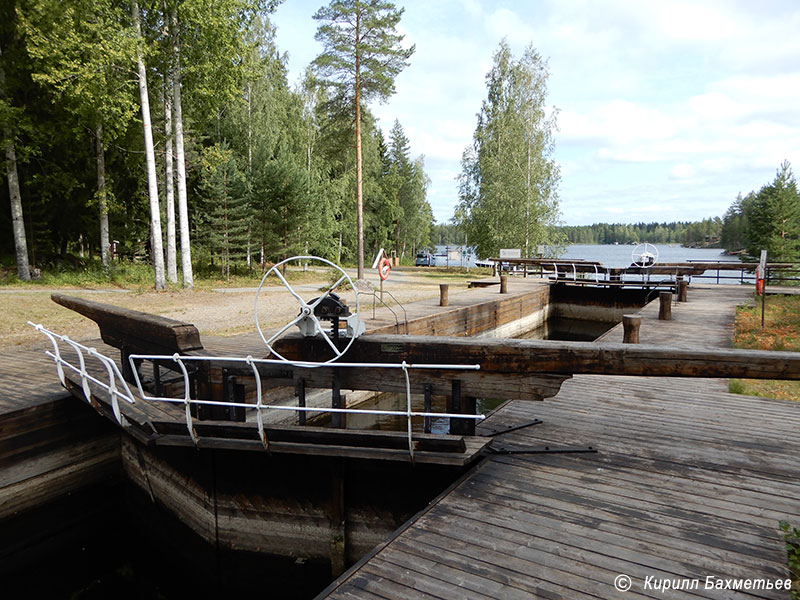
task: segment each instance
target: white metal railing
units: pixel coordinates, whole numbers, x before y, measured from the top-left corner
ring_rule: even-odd
[[[54,350],[44,352],[54,360],[61,385],[66,387],[66,377],[64,371],[64,366],[80,376],[81,386],[88,403],[93,404],[90,382],[107,391],[110,396],[113,414],[120,425],[126,427],[128,423],[120,409],[118,399],[121,398],[131,404],[135,404],[134,396],[115,362],[111,359],[100,353],[94,348],[88,347],[72,340],[66,335],[62,336],[45,328],[40,324],[35,324],[30,321],[27,323],[46,336],[50,341]],[[87,371],[84,352],[89,356],[98,360],[105,368],[108,379],[108,383],[97,378]],[[65,343],[75,351],[78,358],[79,366],[77,367],[64,358],[61,353],[58,341]],[[118,381],[122,387],[122,392],[117,386]]]
[[[321,363],[247,357],[209,356],[183,356],[176,353],[172,355],[131,354],[128,359],[133,373],[139,398],[148,402],[159,402],[184,405],[186,425],[193,444],[198,445],[198,437],[191,412],[192,405],[217,406],[255,410],[259,437],[266,450],[270,447],[264,428],[263,411],[270,410],[323,413],[368,414],[406,417],[409,452],[413,461],[412,417],[460,418],[464,419],[483,420],[486,416],[481,414],[473,415],[452,413],[420,412],[412,411],[409,369],[462,370],[479,370],[481,365],[428,364],[390,363],[351,363],[347,362]],[[257,369],[259,364],[284,366],[289,365],[299,368],[375,368],[402,369],[405,379],[406,411],[370,409],[271,405],[263,403],[261,372]],[[93,383],[109,393],[115,417],[120,425],[126,428],[129,424],[120,410],[118,401],[119,397],[131,404],[135,404],[136,399],[114,360],[90,348],[36,324],[27,323],[48,337],[53,346],[53,352],[46,351],[47,355],[54,359],[60,383],[66,387],[64,367],[80,375],[83,392],[88,402],[92,404],[92,393],[88,382]],[[191,398],[190,375],[186,363],[212,361],[246,364],[252,371],[256,386],[256,403],[229,402]],[[172,361],[177,365],[182,375],[184,386],[184,398],[147,395],[135,361],[143,360],[152,361],[155,365],[159,361]],[[99,360],[105,368],[108,378],[108,384],[87,372],[84,353]],[[59,340],[72,348],[77,352],[79,366],[75,366],[63,357],[59,347]]]

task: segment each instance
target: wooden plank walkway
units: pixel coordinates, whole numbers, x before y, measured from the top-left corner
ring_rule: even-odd
[[[319,597],[342,598],[677,598],[788,598],[784,590],[704,590],[705,578],[787,578],[786,559],[777,521],[800,519],[800,470],[795,441],[800,422],[800,404],[727,394],[724,382],[694,379],[617,377],[583,375],[566,382],[558,396],[542,403],[508,402],[484,423],[485,430],[542,419],[544,423],[499,436],[506,445],[517,448],[590,444],[600,450],[595,454],[523,454],[490,456],[402,530],[327,588]],[[673,322],[657,322],[657,305],[643,309],[642,342],[677,346],[699,341],[708,346],[729,346],[734,306],[749,299],[750,288],[692,285],[688,303],[673,307]],[[697,581],[698,589],[665,592],[644,588],[648,579]],[[631,591],[619,593],[613,583],[620,574],[632,578]],[[621,341],[622,331],[611,330],[605,339]]]

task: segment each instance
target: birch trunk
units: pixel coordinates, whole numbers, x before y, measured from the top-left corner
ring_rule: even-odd
[[[17,273],[20,280],[27,281],[31,279],[23,214],[15,148],[12,133],[8,123],[4,122],[3,127],[3,134],[5,141],[6,168],[10,200],[15,251],[17,267]],[[5,75],[2,63],[2,52],[0,48],[0,97],[5,97]]]
[[[101,263],[104,271],[108,271],[109,267],[109,253],[110,245],[109,222],[109,214],[106,190],[104,148],[102,120],[97,123],[95,135],[96,145],[97,183],[98,204],[100,227],[100,245]]]
[[[182,115],[181,88],[181,68],[177,9],[173,8],[171,17],[172,33],[173,67],[173,101],[177,183],[182,272],[183,288],[193,288],[193,274],[192,269],[186,181],[184,142]]]
[[[156,170],[146,74],[146,70],[140,46],[137,46],[137,60],[139,89],[145,145],[145,150],[151,222],[151,250],[153,259],[155,278],[155,290],[162,290],[166,288],[161,223]],[[137,0],[131,0],[131,10],[138,43],[142,42],[140,14]]]
[[[165,192],[166,214],[166,240],[167,244],[166,257],[167,278],[170,283],[177,283],[176,231],[175,216],[173,165],[174,158],[173,153],[172,116],[172,101],[170,92],[165,83],[164,98],[165,136]]]

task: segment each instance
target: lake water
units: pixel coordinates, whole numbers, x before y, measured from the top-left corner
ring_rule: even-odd
[[[636,246],[632,245],[605,245],[571,244],[559,258],[568,259],[579,259],[602,262],[606,267],[624,267],[630,265],[632,261],[632,252]],[[678,245],[655,245],[658,252],[658,262],[717,261],[738,262],[738,257],[725,255],[721,249],[695,248],[685,248]],[[474,267],[476,258],[470,247],[464,246],[452,246],[436,245],[435,266],[453,266]],[[448,251],[458,253],[458,258],[449,260],[447,256]]]

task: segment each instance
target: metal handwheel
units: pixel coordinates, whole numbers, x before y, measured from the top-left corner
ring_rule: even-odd
[[[633,266],[644,268],[651,267],[656,264],[658,257],[658,250],[656,246],[648,243],[641,244],[638,244],[633,250],[631,256]]]
[[[269,351],[279,359],[288,362],[293,362],[281,355],[271,345],[283,336],[293,325],[297,325],[304,337],[314,337],[321,336],[327,343],[333,354],[332,358],[318,364],[325,364],[335,361],[345,354],[356,338],[364,332],[365,326],[359,317],[360,307],[359,295],[351,279],[343,269],[334,263],[323,258],[314,256],[296,256],[281,261],[269,269],[262,279],[256,294],[254,307],[256,328]],[[278,278],[284,287],[297,301],[300,309],[298,315],[268,338],[262,330],[259,321],[259,300],[262,290],[269,276],[274,273]],[[303,261],[318,262],[339,272],[341,276],[320,295],[307,301],[291,286],[279,269],[291,263]],[[344,283],[348,283],[355,294],[355,313],[333,292]],[[342,348],[337,347],[337,341],[343,338],[349,338],[349,342]],[[329,321],[332,327],[324,328],[320,321]],[[343,322],[345,327],[338,327]]]

